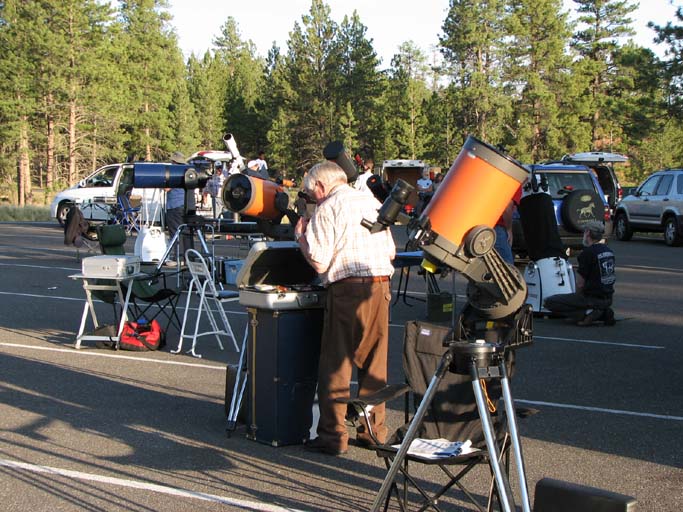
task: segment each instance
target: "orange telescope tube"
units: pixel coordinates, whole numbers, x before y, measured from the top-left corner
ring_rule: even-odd
[[[283,216],[276,206],[276,196],[278,192],[284,192],[282,187],[271,181],[242,174],[233,174],[224,182],[222,193],[223,202],[229,210],[244,215],[267,220],[276,220]]]
[[[443,237],[455,245],[460,246],[465,235],[476,225],[494,226],[519,187],[528,178],[528,171],[514,160],[504,155],[494,148],[470,136],[422,215],[429,219],[432,231]]]

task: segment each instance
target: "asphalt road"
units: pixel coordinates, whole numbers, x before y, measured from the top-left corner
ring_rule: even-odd
[[[335,458],[305,452],[301,446],[273,447],[246,440],[242,427],[226,438],[223,408],[226,362],[236,363],[238,356],[229,346],[222,353],[211,338],[199,340],[200,360],[163,351],[152,353],[125,353],[99,349],[87,341],[79,352],[72,348],[83,305],[83,291],[79,282],[67,278],[81,268],[74,249],[62,246],[63,234],[56,224],[0,224],[0,508],[5,511],[125,511],[282,510],[335,511],[368,510],[386,472],[373,453],[353,445],[346,456]],[[615,327],[574,327],[556,319],[535,318],[533,346],[518,351],[512,394],[520,404],[538,408],[540,413],[519,423],[531,496],[536,482],[546,476],[606,489],[636,497],[639,511],[675,511],[683,509],[683,387],[680,370],[683,365],[683,248],[667,248],[659,237],[636,237],[630,243],[611,242],[617,256],[618,280],[615,307],[619,321]],[[400,382],[403,324],[410,319],[425,319],[425,305],[414,300],[393,306],[390,355],[391,381]],[[233,329],[242,333],[246,322],[245,309],[235,303],[227,306]],[[487,493],[487,468],[481,467],[472,474],[472,490],[479,495]],[[444,510],[473,510],[457,491],[441,503]],[[414,276],[409,283],[413,298],[423,296],[424,283]],[[401,422],[400,401],[392,406],[389,419],[395,428]],[[426,482],[436,482],[436,472],[422,471],[417,474]],[[216,250],[221,255],[236,252],[222,240]],[[458,275],[455,285],[461,304],[465,281]],[[110,306],[99,304],[98,313],[111,315]],[[177,344],[177,333],[170,332],[169,349]],[[448,290],[450,278],[441,283]]]

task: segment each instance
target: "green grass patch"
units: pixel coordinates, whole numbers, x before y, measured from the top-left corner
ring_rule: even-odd
[[[50,216],[50,210],[49,206],[26,206],[0,205],[0,222],[46,222],[52,220]]]

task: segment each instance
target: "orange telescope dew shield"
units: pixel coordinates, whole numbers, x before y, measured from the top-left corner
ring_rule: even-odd
[[[528,171],[517,162],[501,153],[494,148],[470,136],[422,215],[429,219],[432,231],[443,237],[458,247],[469,230],[478,225],[494,226],[519,187],[528,178]]]
[[[275,220],[282,217],[282,213],[276,208],[276,194],[283,191],[282,187],[271,181],[242,174],[232,174],[226,181],[223,187],[222,194],[223,202],[229,210],[244,215],[267,220]]]

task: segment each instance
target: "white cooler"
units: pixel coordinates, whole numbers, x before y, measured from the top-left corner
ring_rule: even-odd
[[[543,303],[544,299],[553,295],[571,293],[575,292],[575,278],[572,266],[566,259],[559,257],[552,257],[529,262],[524,272],[524,278],[527,284],[528,292],[526,303],[531,305],[534,312],[550,312],[543,307]]]

